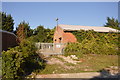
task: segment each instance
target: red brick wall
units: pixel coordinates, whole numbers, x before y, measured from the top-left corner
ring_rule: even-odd
[[[61,41],[63,40],[62,36],[63,38],[63,32],[64,34],[63,30],[59,27],[56,27],[56,29],[54,35],[54,41],[52,42],[56,43],[59,43],[60,42],[59,38],[62,38]]]
[[[69,32],[65,32],[63,35],[63,43],[73,42],[77,42],[77,40],[75,36],[71,33]]]
[[[64,43],[73,42],[77,42],[77,40],[75,36],[71,33],[69,32],[64,32],[59,26],[57,27],[56,28],[54,35],[54,40],[53,38],[54,41],[52,42],[57,43]],[[60,41],[60,39],[61,39],[61,40]],[[56,40],[56,41],[55,42],[55,40]]]

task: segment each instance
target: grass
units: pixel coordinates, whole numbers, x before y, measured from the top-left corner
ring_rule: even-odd
[[[48,74],[59,73],[63,72],[63,69],[61,69],[61,66],[57,64],[52,64],[54,65],[46,65],[46,67],[42,72],[41,70],[40,74]],[[58,69],[59,71],[60,72],[57,71]]]
[[[63,64],[67,65],[65,66],[75,66],[75,64],[69,63],[68,62]]]
[[[82,57],[83,61],[83,62],[78,65],[81,65],[82,68],[82,66],[85,67],[87,66],[88,69],[92,69],[94,71],[99,71],[103,69],[104,68],[111,66],[118,66],[118,56],[116,55],[84,55],[83,59]]]
[[[54,57],[56,56],[51,56],[51,58],[57,58],[62,62],[64,62],[64,65],[56,64],[46,64],[46,65],[45,69],[38,73],[41,74],[48,74],[63,73],[73,73],[88,72],[97,72],[103,69],[104,68],[106,68],[110,66],[118,66],[118,56],[116,55],[103,55],[93,54],[95,55],[91,54],[85,54],[87,55],[82,55],[82,57],[78,60],[82,61],[82,62],[75,64],[73,64],[65,62],[64,61],[63,59],[56,57],[58,56]]]

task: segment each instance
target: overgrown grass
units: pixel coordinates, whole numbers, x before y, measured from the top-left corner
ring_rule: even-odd
[[[79,59],[81,62],[76,64],[66,63],[63,64],[65,65],[55,64],[47,64],[44,70],[39,73],[40,74],[52,74],[59,73],[57,74],[64,73],[73,73],[88,72],[96,72],[102,70],[104,68],[106,68],[110,66],[118,66],[118,56],[116,55],[107,55],[93,54],[86,54],[82,55],[83,56]],[[60,62],[64,62],[64,60],[58,58],[60,60],[62,61]],[[51,58],[53,58],[52,55]],[[66,65],[67,67],[67,68],[65,67]],[[55,56],[54,57],[55,59]]]

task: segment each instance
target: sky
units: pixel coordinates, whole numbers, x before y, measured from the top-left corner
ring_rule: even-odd
[[[118,2],[120,0],[0,0],[3,2],[27,2],[25,1],[30,2]]]
[[[46,28],[54,28],[56,25],[57,24],[55,20],[57,18],[59,19],[58,24],[76,25],[87,26],[104,26],[104,25],[106,22],[106,18],[108,17],[112,17],[118,19],[118,2],[2,2],[2,11],[8,13],[6,14],[11,14],[12,18],[13,17],[15,25],[14,26],[15,29],[21,21],[22,22],[23,20],[29,23],[30,27],[33,29],[40,25],[42,25]]]

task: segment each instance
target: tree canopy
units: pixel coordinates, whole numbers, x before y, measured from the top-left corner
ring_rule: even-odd
[[[33,33],[33,30],[30,28],[29,23],[27,23],[24,21],[20,23],[16,29],[16,32],[17,36],[19,39],[21,41],[26,38],[30,37]]]
[[[4,12],[0,12],[1,17],[0,18],[1,20],[0,20],[0,23],[2,23],[2,25],[0,25],[0,27],[2,28],[2,30],[9,31],[9,32],[13,32],[13,29],[14,29],[14,20],[13,20],[13,17],[9,14],[8,15],[5,13]],[[1,18],[2,18],[2,19]],[[2,21],[2,22],[1,22]]]
[[[120,30],[119,24],[120,26],[120,24],[117,19],[112,18],[108,17],[107,16],[107,21],[105,25],[103,26],[108,27],[110,27],[115,29],[119,29]]]
[[[28,39],[34,42],[44,42],[48,43],[53,42],[53,38],[54,32],[55,29],[51,29],[47,28],[47,29],[43,27],[45,26],[40,26],[42,25],[38,26],[39,27],[35,28],[33,32],[33,36],[32,36]]]

